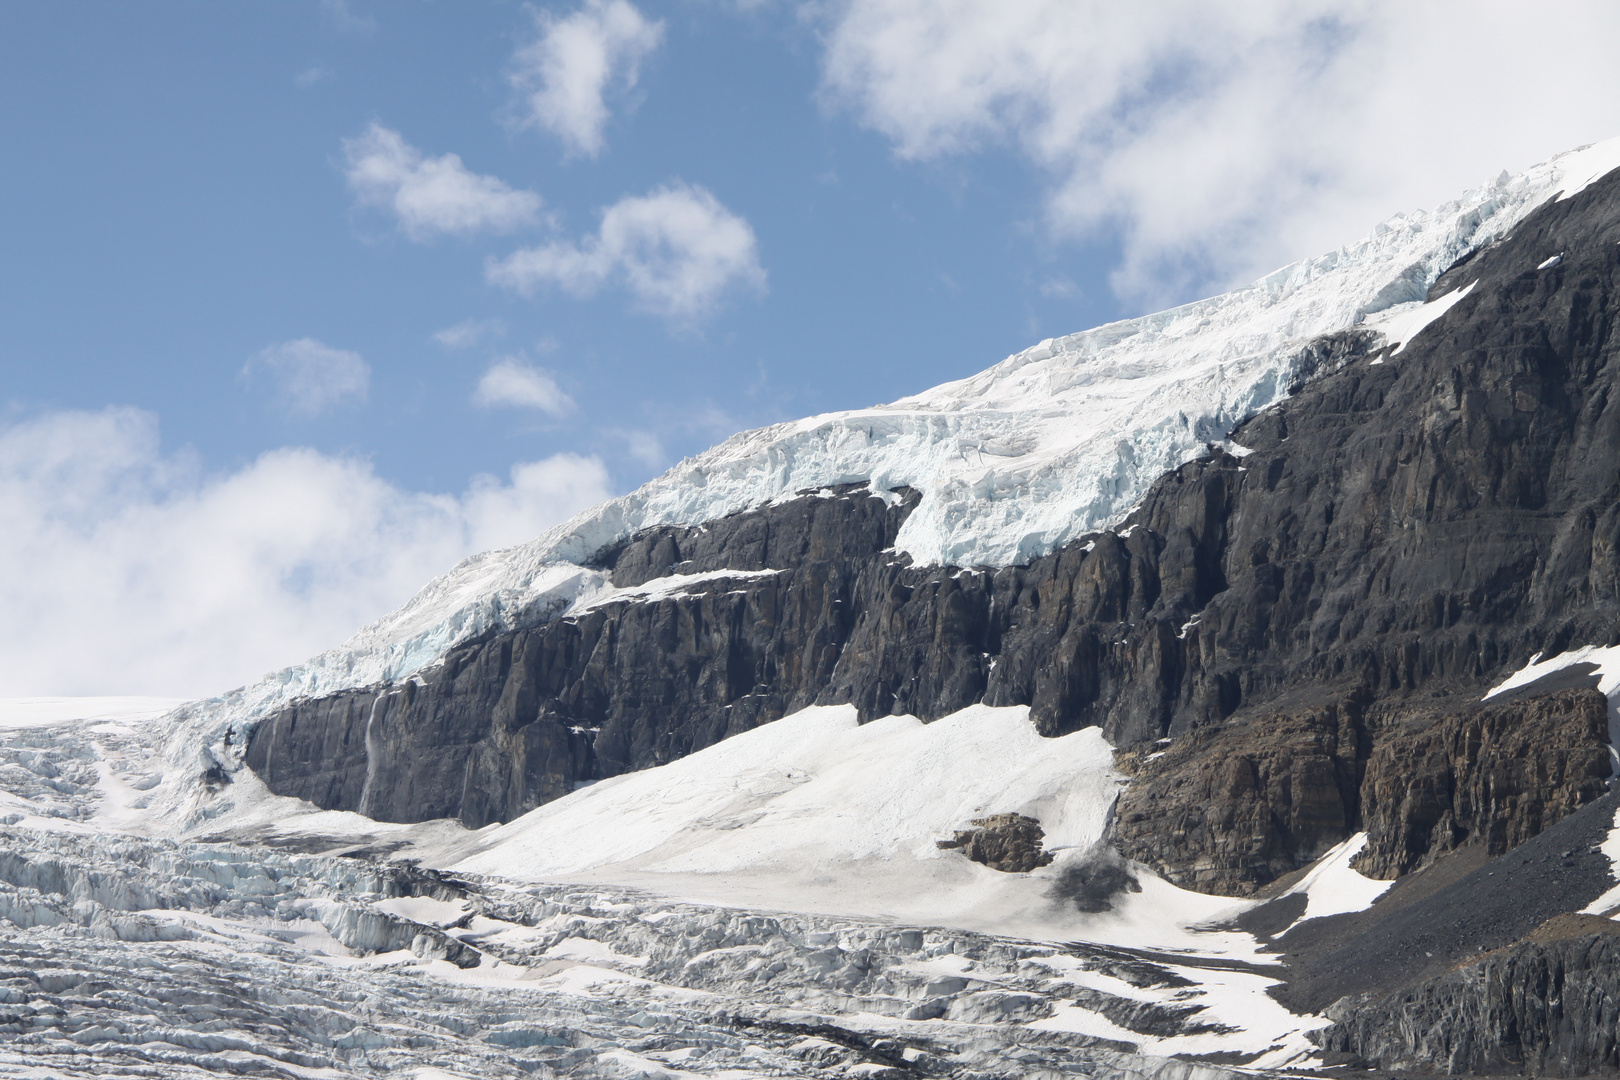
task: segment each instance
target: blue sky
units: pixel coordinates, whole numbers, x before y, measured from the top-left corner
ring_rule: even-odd
[[[194,445],[211,464],[228,468],[284,442],[367,456],[385,478],[417,489],[459,491],[470,476],[564,449],[599,455],[622,486],[743,427],[893,398],[975,370],[1045,335],[1081,328],[1120,313],[1096,255],[1043,243],[1034,233],[1040,191],[1023,172],[991,157],[939,169],[894,161],[888,142],[819,105],[816,36],[790,13],[676,6],[660,13],[664,34],[603,130],[600,154],[588,158],[548,131],[514,128],[508,74],[515,49],[539,36],[530,10],[516,4],[384,5],[344,21],[319,4],[10,6],[0,76],[5,157],[0,161],[1,221],[9,253],[0,266],[0,345],[13,413],[128,403],[159,414],[166,443]],[[485,283],[483,262],[547,238],[544,223],[499,234],[405,236],[387,210],[359,206],[345,179],[344,142],[382,124],[428,157],[458,153],[468,170],[538,194],[561,235],[590,233],[603,207],[675,182],[700,186],[753,228],[765,290],[730,289],[706,318],[680,321],[641,311],[621,287],[581,299],[553,286],[527,298]],[[263,348],[304,337],[360,354],[370,369],[368,393],[312,415],[283,408],[270,379],[241,373]],[[472,404],[480,373],[508,354],[548,371],[577,407],[564,415]],[[433,335],[466,322],[491,325],[475,344],[447,349]],[[1042,295],[1041,286],[1058,277],[1085,280],[1084,296]]]
[[[1617,17],[1606,3],[1552,2],[1532,24],[1512,2],[1260,1],[1223,9],[1185,0],[1126,6],[1083,0],[751,0],[500,2],[0,3],[0,510],[11,525],[0,546],[0,693],[212,693],[334,643],[470,552],[517,542],[743,428],[892,399],[974,372],[1041,339],[1201,296],[1354,238],[1391,213],[1436,204],[1487,177],[1620,132]]]

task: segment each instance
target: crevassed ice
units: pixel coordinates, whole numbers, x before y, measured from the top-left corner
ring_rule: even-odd
[[[491,629],[542,620],[608,587],[603,575],[578,565],[599,548],[646,526],[703,522],[810,488],[869,480],[879,490],[909,485],[922,495],[896,541],[918,564],[1008,565],[1044,554],[1085,532],[1115,525],[1137,504],[1153,480],[1227,437],[1237,424],[1280,399],[1304,369],[1304,347],[1315,338],[1359,325],[1401,327],[1403,340],[1437,312],[1416,311],[1438,274],[1465,254],[1502,237],[1536,207],[1557,196],[1567,197],[1620,165],[1620,138],[1562,154],[1519,175],[1504,174],[1433,211],[1396,215],[1355,244],[1278,270],[1241,289],[1158,313],[1043,342],[973,376],[883,406],[816,416],[742,433],[676,466],[634,492],[594,508],[525,544],[472,557],[428,585],[401,609],[358,632],[345,644],[227,696],[184,708],[181,716],[212,727],[253,717],[290,699],[405,677],[433,662],[455,643]]]

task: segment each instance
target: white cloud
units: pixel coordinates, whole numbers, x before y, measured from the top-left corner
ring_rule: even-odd
[[[1001,148],[1025,157],[1048,175],[1046,219],[1059,239],[1118,226],[1124,249],[1114,285],[1123,295],[1158,302],[1233,282],[1352,239],[1397,210],[1435,205],[1507,168],[1520,168],[1582,143],[1620,133],[1620,68],[1609,53],[1620,34],[1620,8],[1603,0],[1565,0],[1535,10],[1507,0],[1298,0],[1219,5],[1183,0],[1134,5],[1092,0],[847,0],[830,8],[824,74],[825,95],[889,138],[901,158],[921,160]]]
[[[532,191],[513,189],[499,179],[470,172],[455,153],[427,158],[397,132],[372,123],[363,135],[343,141],[347,182],[361,204],[393,211],[407,237],[420,241],[441,233],[507,232],[537,222],[543,200]]]
[[[267,370],[277,384],[279,396],[289,411],[297,415],[314,416],[350,399],[363,400],[369,390],[370,369],[359,353],[330,347],[312,338],[302,338],[268,347],[256,356],[243,371],[249,375],[256,368]]]
[[[737,288],[762,294],[767,278],[758,261],[756,237],[748,222],[725,208],[711,193],[700,187],[679,184],[656,189],[646,196],[626,197],[604,211],[599,232],[580,243],[560,242],[522,250],[485,266],[489,281],[528,295],[549,284],[581,296],[591,295],[610,282],[623,282],[643,309],[682,322],[693,322],[711,313],[725,295]]]
[[[237,471],[210,476],[190,454],[162,452],[156,416],[132,408],[53,413],[0,431],[0,611],[0,683],[13,695],[140,693],[181,696],[215,694],[328,648],[409,598],[421,585],[472,552],[523,541],[612,494],[606,469],[597,459],[564,454],[513,467],[509,482],[482,475],[460,496],[407,492],[378,477],[367,462],[296,448],[274,450]]]
[[[486,407],[502,406],[534,409],[556,416],[562,416],[573,410],[576,404],[557,384],[549,372],[532,366],[515,357],[507,357],[493,364],[482,376],[473,395],[473,403]]]
[[[588,0],[579,10],[563,18],[544,10],[535,14],[539,37],[516,52],[509,80],[519,96],[520,124],[548,130],[561,139],[569,153],[595,157],[603,147],[603,132],[610,115],[605,96],[612,89],[627,91],[635,86],[642,60],[660,44],[664,27],[663,21],[649,21],[628,0]]]
[[[434,333],[433,338],[444,347],[451,349],[462,349],[470,347],[490,337],[496,337],[505,333],[505,323],[499,319],[469,319]]]

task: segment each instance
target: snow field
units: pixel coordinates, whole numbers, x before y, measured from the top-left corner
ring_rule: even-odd
[[[1059,874],[1102,838],[1123,777],[1113,769],[1111,749],[1096,728],[1049,740],[1036,734],[1025,707],[991,708],[980,704],[926,725],[910,716],[892,716],[859,725],[853,706],[811,707],[671,763],[593,784],[479,836],[451,869],[531,881],[586,880],[635,884],[696,901],[948,925],[985,932],[1182,949],[1261,960],[1252,936],[1190,929],[1243,908],[1243,902],[1185,892],[1144,871],[1139,893],[1122,894],[1115,912],[1086,916],[1055,895]],[[1040,821],[1055,863],[1025,876],[998,872],[936,845],[979,816],[1021,813]]]
[[[1286,896],[1304,893],[1307,898],[1306,908],[1288,930],[1308,920],[1367,909],[1392,886],[1395,882],[1370,879],[1357,871],[1349,864],[1366,846],[1368,835],[1361,831],[1324,854],[1300,881],[1281,895]]]

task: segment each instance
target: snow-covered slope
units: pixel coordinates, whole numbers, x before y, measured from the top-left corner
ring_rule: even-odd
[[[1107,915],[1079,915],[1056,887],[1065,869],[1082,861],[1103,835],[1123,776],[1113,770],[1113,751],[1095,727],[1051,740],[1036,734],[1026,707],[992,708],[981,704],[925,725],[912,716],[890,716],[860,726],[853,706],[809,708],[660,767],[601,781],[479,836],[455,869],[546,882],[576,877],[638,884],[706,901],[946,924],[979,931],[1182,948],[1254,958],[1254,941],[1245,935],[1187,934],[1186,926],[1244,906],[1241,901],[1182,892],[1150,874]],[[1020,813],[1040,821],[1055,862],[1030,874],[1009,874],[982,866],[936,844],[977,817]]]
[[[851,708],[809,709],[665,766],[583,788],[506,826],[471,832],[452,822],[385,824],[272,795],[250,772],[220,789],[207,817],[180,831],[149,798],[159,765],[149,751],[162,719],[43,721],[0,733],[0,929],[0,1002],[28,1017],[0,1050],[0,1077],[39,1063],[93,1070],[160,1060],[169,1076],[256,1070],[314,1076],[438,1065],[456,1076],[517,1076],[549,1062],[584,1077],[620,1076],[628,1054],[647,1076],[859,1076],[866,1042],[885,1040],[985,1076],[1105,1072],[1180,1080],[1225,1074],[1169,1060],[1175,1054],[1259,1055],[1255,1065],[1301,1064],[1314,1051],[1305,1035],[1324,1018],[1290,1013],[1268,995],[1282,969],[1249,933],[1198,926],[1254,903],[1187,893],[1137,867],[1141,890],[1118,895],[1114,911],[1084,914],[1055,886],[1101,834],[1120,778],[1096,729],[1041,741],[1021,708],[973,708],[928,725],[900,716],[857,727]],[[1039,814],[1058,859],[1034,874],[1002,874],[934,844],[971,816],[1001,811]],[[837,1044],[804,1041],[809,1030],[857,1033]],[[83,1009],[79,986],[94,986],[99,1008]]]
[[[1500,238],[1537,207],[1556,196],[1569,197],[1620,164],[1620,138],[1570,152],[1513,177],[1506,174],[1431,212],[1396,215],[1357,243],[1277,270],[1245,288],[1167,311],[1040,343],[978,374],[887,405],[813,417],[739,434],[627,495],[596,507],[524,545],[474,556],[430,584],[400,610],[361,630],[343,645],[190,713],[195,719],[250,718],[293,698],[406,677],[470,636],[557,613],[605,588],[603,575],[577,565],[606,544],[655,524],[696,524],[809,489],[864,480],[881,490],[907,485],[922,494],[896,544],[924,564],[1005,565],[1045,553],[1082,533],[1121,521],[1156,477],[1221,441],[1242,420],[1279,399],[1305,370],[1304,346],[1316,337],[1362,325],[1383,331],[1391,342],[1406,342],[1457,299],[1457,293],[1427,305],[1420,302],[1441,271],[1467,253]]]

